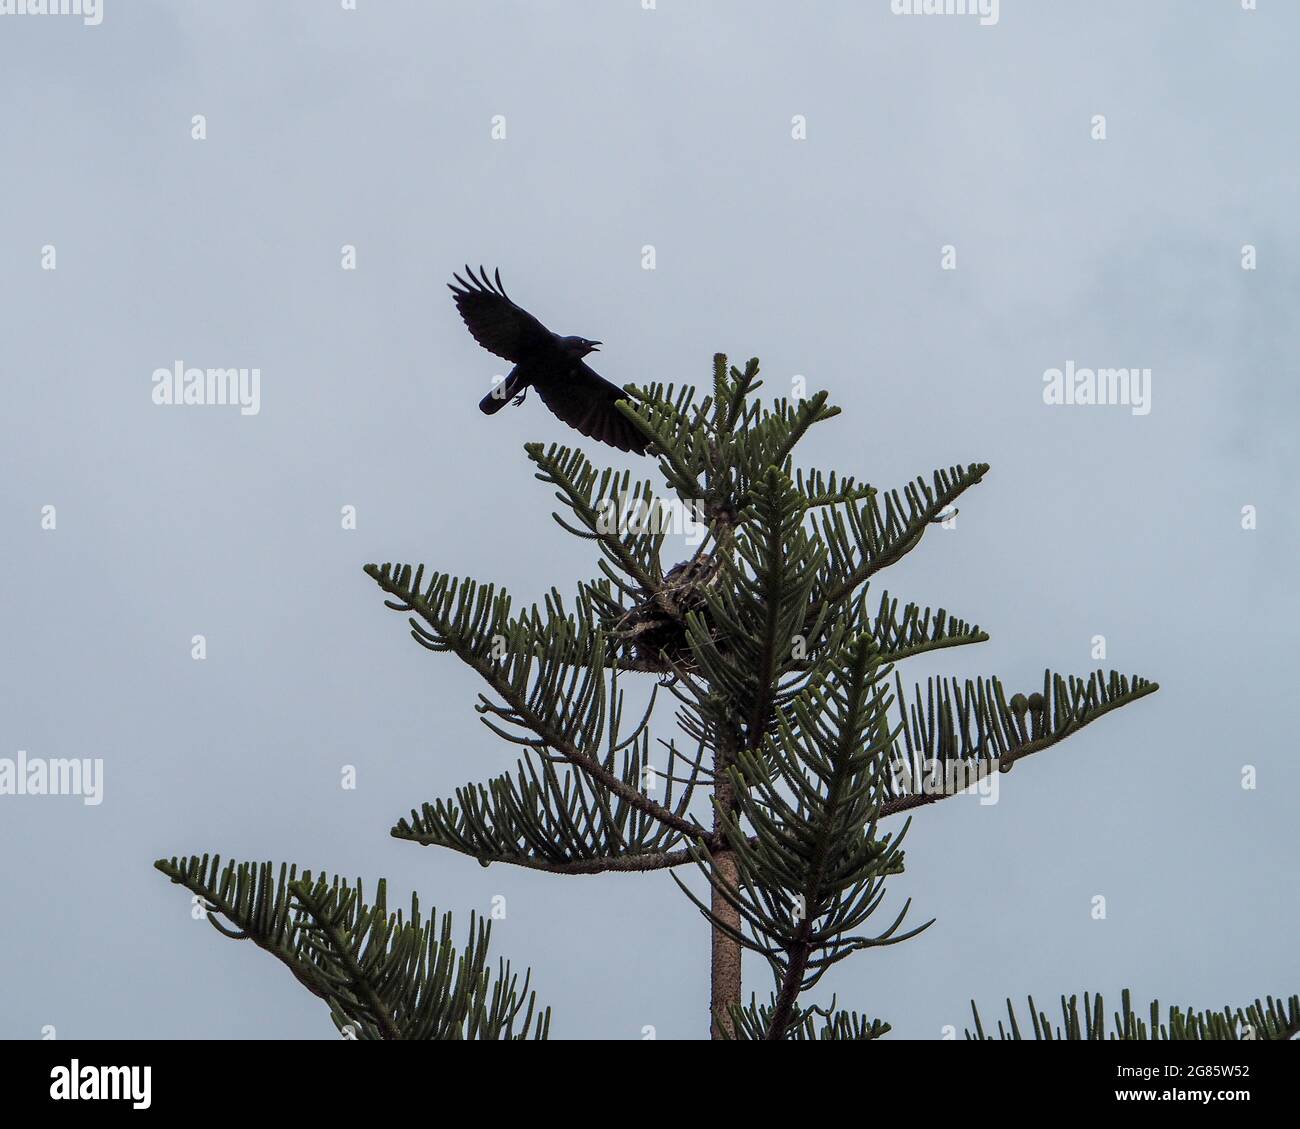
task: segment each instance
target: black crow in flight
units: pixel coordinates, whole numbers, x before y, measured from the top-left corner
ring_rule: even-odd
[[[498,269],[491,280],[481,266],[478,276],[466,265],[467,280],[454,273],[456,284],[449,284],[460,315],[476,341],[486,349],[515,365],[505,380],[479,403],[480,411],[492,415],[513,398],[516,404],[522,403],[530,386],[536,389],[543,402],[554,415],[584,435],[623,450],[644,455],[647,442],[635,425],[617,410],[615,403],[629,398],[623,390],[600,376],[582,360],[601,343],[576,336],[558,337],[510,299],[504,290]]]

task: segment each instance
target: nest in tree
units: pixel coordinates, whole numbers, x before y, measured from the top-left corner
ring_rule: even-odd
[[[717,582],[720,559],[708,554],[702,554],[673,567],[664,577],[659,587],[623,614],[612,628],[611,635],[625,646],[637,660],[666,673],[670,670],[670,663],[685,669],[693,669],[695,665],[687,639],[686,618],[692,612],[707,616],[706,589]]]

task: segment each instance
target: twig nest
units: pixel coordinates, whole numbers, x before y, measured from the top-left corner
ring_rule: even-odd
[[[706,589],[717,582],[720,560],[711,554],[700,554],[688,561],[677,564],[665,575],[660,586],[623,614],[612,628],[611,635],[629,649],[636,659],[655,669],[668,672],[670,662],[686,669],[693,669],[694,663],[687,640],[686,619],[691,612],[707,615]]]

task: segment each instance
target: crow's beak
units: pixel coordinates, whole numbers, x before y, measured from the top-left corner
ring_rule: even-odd
[[[603,343],[599,341],[593,341],[590,343],[591,347],[591,351],[599,351],[599,346]]]

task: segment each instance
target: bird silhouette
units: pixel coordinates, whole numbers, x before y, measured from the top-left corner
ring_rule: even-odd
[[[635,425],[616,408],[617,401],[629,399],[622,389],[597,374],[583,360],[602,343],[577,336],[558,336],[509,298],[504,289],[498,269],[492,279],[480,265],[478,276],[466,265],[466,279],[454,273],[455,284],[448,284],[463,322],[480,346],[515,365],[507,377],[478,404],[483,413],[492,415],[512,399],[517,405],[523,402],[530,387],[535,388],[543,402],[555,416],[584,435],[624,451],[645,454],[647,441]]]

